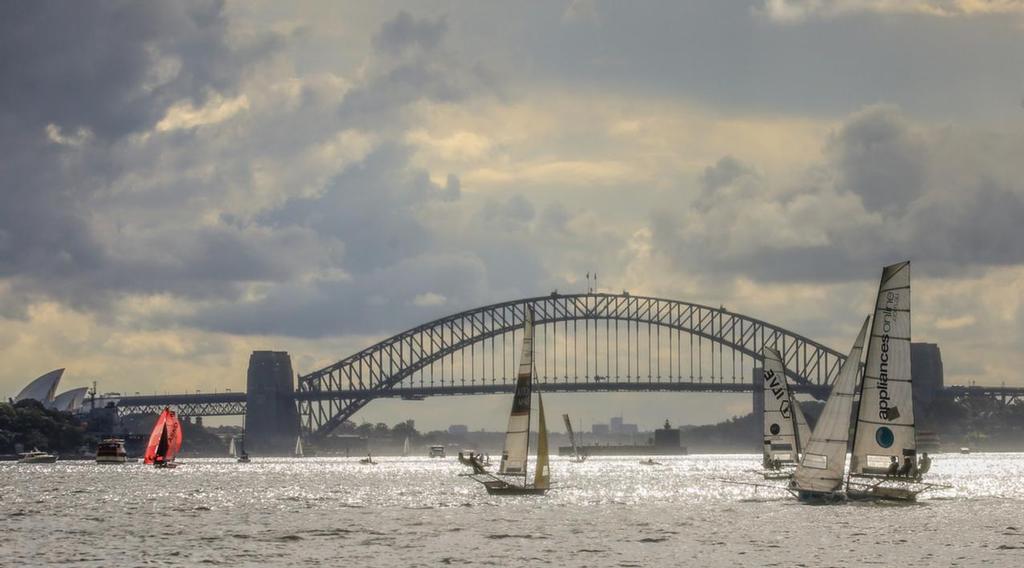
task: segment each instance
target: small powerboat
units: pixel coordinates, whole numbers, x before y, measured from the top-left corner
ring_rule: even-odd
[[[651,458],[649,458],[645,460],[639,460],[639,464],[641,465],[652,466],[657,466],[664,465],[660,462],[656,461]]]
[[[21,456],[18,461],[18,463],[31,464],[42,464],[55,463],[57,460],[57,456],[41,451],[34,447],[32,451],[19,454]]]

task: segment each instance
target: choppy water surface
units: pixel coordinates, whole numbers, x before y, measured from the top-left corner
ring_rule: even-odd
[[[712,478],[757,481],[758,456],[691,456],[662,459],[663,467],[640,466],[636,458],[595,458],[581,465],[556,459],[551,469],[559,486],[545,497],[490,498],[481,486],[459,475],[466,470],[453,459],[379,458],[380,466],[363,466],[354,459],[268,459],[240,465],[231,460],[188,460],[175,470],[158,470],[136,464],[116,466],[74,461],[41,466],[0,463],[0,565],[33,566],[53,564],[99,566],[123,565],[422,566],[441,564],[603,566],[697,565],[840,566],[880,564],[886,566],[1024,566],[1024,454],[936,455],[930,480],[954,487],[926,495],[913,505],[875,504],[801,505],[783,492],[720,483]]]

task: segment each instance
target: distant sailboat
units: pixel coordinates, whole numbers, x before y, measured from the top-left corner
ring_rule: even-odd
[[[919,493],[939,486],[919,482],[910,350],[911,336],[911,311],[910,262],[906,261],[883,268],[874,311],[871,334],[867,344],[864,378],[861,384],[859,409],[854,435],[849,474],[847,480],[847,497],[854,499],[914,500]]]
[[[579,463],[586,460],[586,456],[581,453],[577,445],[573,428],[568,414],[563,414],[563,418],[570,441],[573,454],[573,461]]]
[[[296,442],[294,450],[294,457],[300,458],[304,457],[303,446],[301,436],[297,436]]]
[[[158,467],[174,467],[174,458],[180,450],[182,443],[182,433],[180,424],[174,412],[166,407],[158,418],[151,433],[144,458],[144,463],[154,465]]]
[[[229,444],[228,453],[229,457],[236,458],[237,456],[235,437],[231,436]]]
[[[834,383],[829,397],[810,438],[793,478],[790,488],[801,500],[808,501],[838,500],[843,498],[842,489],[850,427],[850,420],[860,372],[860,364],[869,318],[866,318],[855,342]]]
[[[410,452],[410,442],[409,437],[406,437],[403,444],[402,454],[403,458],[409,456]]]
[[[807,428],[806,421],[792,394],[785,376],[785,370],[781,355],[777,350],[765,346],[762,352],[764,360],[763,379],[764,398],[763,427],[763,474],[766,479],[776,479],[789,478],[792,474],[792,470],[787,468],[795,465],[799,459],[800,449],[799,423],[803,422],[803,427]]]
[[[538,409],[539,413],[537,459],[532,485],[528,483],[528,463],[534,348],[534,318],[532,309],[527,306],[525,315],[523,345],[515,391],[498,475],[506,477],[522,477],[522,484],[514,483],[482,471],[477,472],[471,477],[484,485],[491,495],[543,495],[550,487],[550,475],[548,449],[548,437],[542,397],[538,391]]]

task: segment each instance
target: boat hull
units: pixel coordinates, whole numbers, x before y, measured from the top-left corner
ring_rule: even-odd
[[[828,492],[806,491],[796,491],[796,495],[799,501],[808,504],[825,504],[838,503],[846,501],[846,496],[840,492]]]
[[[548,488],[539,488],[531,486],[521,486],[507,483],[503,481],[497,480],[483,483],[487,491],[490,495],[513,496],[524,496],[543,495],[547,493]]]
[[[847,495],[848,499],[858,501],[883,501],[912,502],[916,501],[918,492],[906,488],[878,486],[862,490],[858,489],[851,489],[847,491]]]
[[[97,456],[94,461],[99,464],[122,464],[127,463],[127,456]]]
[[[27,464],[51,464],[57,462],[57,456],[43,456],[39,457],[23,458],[18,460],[18,463]]]

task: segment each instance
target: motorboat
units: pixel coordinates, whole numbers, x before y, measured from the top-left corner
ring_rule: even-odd
[[[98,446],[95,459],[96,463],[113,464],[122,464],[128,461],[124,440],[119,438],[107,438],[102,440]]]
[[[18,460],[18,463],[31,464],[42,464],[55,463],[57,460],[57,456],[41,451],[34,447],[32,451],[19,454],[21,456]]]

